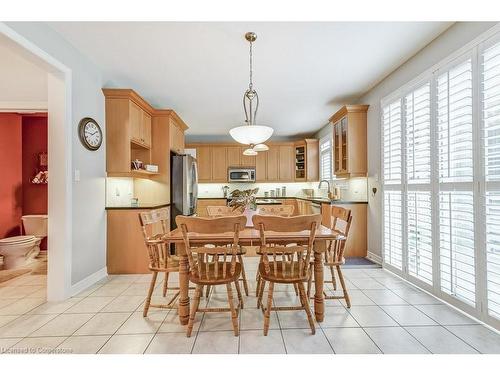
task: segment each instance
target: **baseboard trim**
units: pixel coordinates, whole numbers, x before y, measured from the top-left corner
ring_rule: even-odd
[[[104,267],[80,281],[75,284],[72,285],[70,291],[70,296],[73,296],[83,291],[97,282],[102,279],[108,276],[107,267]]]
[[[377,264],[382,265],[382,258],[380,256],[369,251],[368,250],[366,258]]]

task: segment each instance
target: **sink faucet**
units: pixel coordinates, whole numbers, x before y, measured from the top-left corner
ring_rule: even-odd
[[[322,180],[319,182],[318,189],[322,188],[321,187],[323,182],[327,182],[326,183],[328,187],[328,199],[332,200],[333,198],[333,194],[330,187],[330,182],[327,180]]]

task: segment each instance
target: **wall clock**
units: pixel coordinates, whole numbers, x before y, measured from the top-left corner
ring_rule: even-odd
[[[83,145],[88,149],[92,151],[98,150],[101,146],[103,137],[101,128],[94,119],[87,117],[82,119],[79,123],[78,130],[80,140]]]

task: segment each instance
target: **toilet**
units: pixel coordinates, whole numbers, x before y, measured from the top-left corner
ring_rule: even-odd
[[[4,269],[14,269],[30,263],[32,259],[38,255],[39,251],[39,247],[41,240],[32,235],[26,235],[24,236],[17,236],[5,238],[0,240],[0,253],[3,257]]]
[[[12,269],[27,265],[33,261],[33,259],[37,257],[40,251],[40,244],[43,238],[47,236],[47,229],[48,215],[26,215],[21,217],[26,235],[21,236],[17,236],[0,239],[0,253],[3,257],[4,269]]]

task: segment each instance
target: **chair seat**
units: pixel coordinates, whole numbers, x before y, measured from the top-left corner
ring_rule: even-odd
[[[160,262],[159,266],[157,267],[153,267],[150,263],[149,267],[150,272],[151,271],[162,272],[178,272],[179,270],[180,262],[180,258],[176,255],[171,255],[168,261],[168,268],[167,266],[164,262]]]
[[[259,274],[261,278],[267,281],[278,283],[290,283],[305,282],[309,276],[309,272],[305,273],[303,270],[301,275],[299,272],[299,264],[295,261],[293,265],[293,269],[291,269],[288,263],[283,270],[283,262],[276,262],[276,272],[274,268],[275,266],[274,262],[269,262],[269,272],[266,272],[266,266],[262,261],[259,265]]]
[[[218,271],[216,277],[216,272],[215,262],[209,262],[211,263],[205,263],[201,267],[201,275],[195,275],[192,273],[189,274],[189,280],[195,284],[204,285],[212,285],[227,284],[227,283],[239,280],[242,268],[240,263],[236,262],[235,267],[234,273],[231,274],[230,270],[231,266],[231,262],[218,262]],[[225,263],[226,271],[225,277],[223,273],[224,265]],[[206,268],[206,264],[208,264],[208,271]]]

